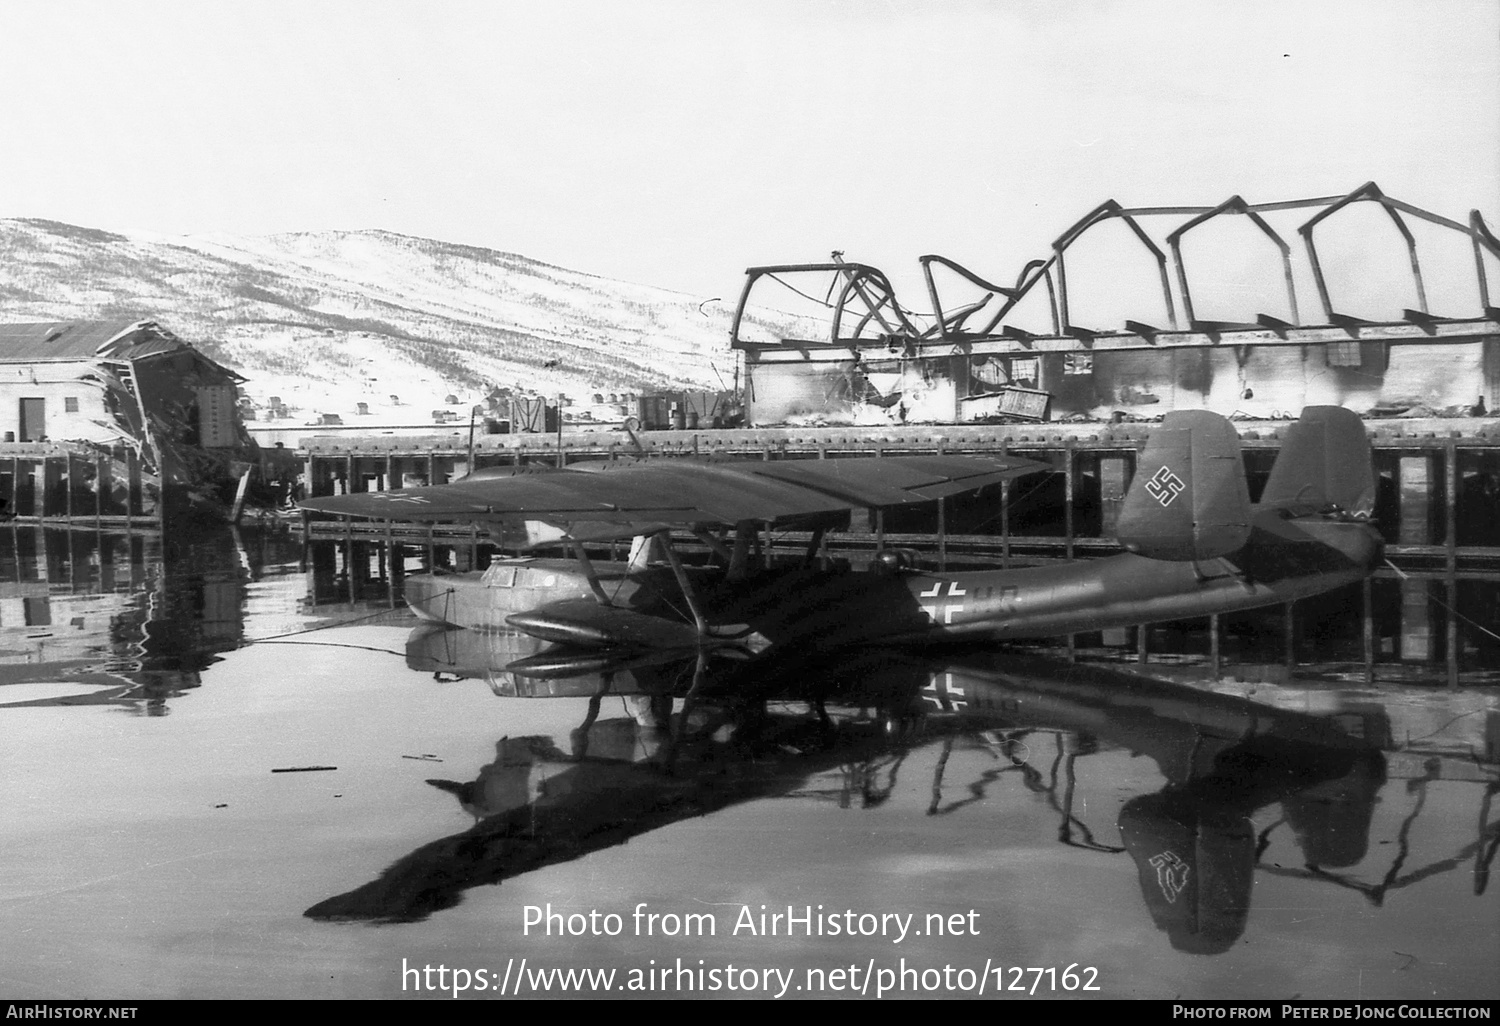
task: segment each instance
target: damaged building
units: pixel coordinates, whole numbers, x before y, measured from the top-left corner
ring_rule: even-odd
[[[0,468],[0,495],[13,513],[24,516],[119,515],[160,515],[178,499],[195,505],[216,504],[231,481],[256,461],[256,449],[241,420],[237,404],[239,377],[153,321],[0,324],[0,431],[9,465]]]
[[[1174,409],[1207,409],[1241,419],[1282,419],[1309,405],[1341,405],[1367,416],[1482,416],[1500,393],[1500,316],[1490,298],[1489,273],[1500,265],[1500,244],[1476,210],[1464,224],[1391,199],[1370,183],[1347,195],[1253,205],[1236,196],[1217,206],[1126,208],[1110,200],[1087,215],[1054,241],[1051,256],[1028,263],[1013,286],[996,285],[946,257],[919,258],[931,312],[920,316],[898,300],[889,278],[876,267],[843,261],[750,268],[731,337],[745,364],[747,414],[751,424],[876,424],[1067,420],[1153,420]],[[1119,328],[1077,324],[1081,295],[1067,270],[1080,242],[1107,225],[1129,246],[1113,255],[1110,278],[1134,262],[1139,286],[1127,299],[1132,313]],[[1193,232],[1234,220],[1247,230],[1232,247],[1266,288],[1245,290],[1226,320],[1204,316],[1207,275],[1186,259],[1184,244]],[[1359,207],[1374,210],[1381,224],[1360,226],[1364,248],[1390,250],[1406,281],[1361,278],[1366,256],[1342,254],[1344,269],[1317,242]],[[790,294],[812,303],[808,314],[778,322],[756,314]],[[1395,316],[1349,312],[1373,290],[1383,300],[1410,303]],[[1438,269],[1449,279],[1435,288],[1427,261],[1443,247],[1457,254]],[[1175,217],[1174,226],[1160,240],[1145,229],[1146,220]],[[1430,292],[1452,308],[1431,309]],[[1301,236],[1298,260],[1287,236]],[[1272,222],[1294,216],[1292,229]]]

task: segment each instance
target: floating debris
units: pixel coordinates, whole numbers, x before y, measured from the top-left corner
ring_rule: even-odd
[[[272,768],[271,773],[278,773],[307,772],[322,771],[332,771],[338,768],[334,766],[307,766],[302,767]]]
[[[441,762],[444,760],[431,754],[424,754],[419,756],[415,755],[402,755],[402,758],[418,761]]]

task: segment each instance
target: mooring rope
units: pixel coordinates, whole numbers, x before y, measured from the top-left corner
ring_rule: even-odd
[[[269,637],[253,637],[240,645],[240,649],[250,645],[263,645],[274,640],[281,640],[285,637],[297,637],[320,630],[327,630],[331,627],[344,627],[381,616],[390,616],[391,609],[382,609],[365,616],[355,616],[349,619],[339,619],[331,624],[319,624],[315,627],[306,627],[301,630],[289,630],[284,634],[273,634]],[[344,645],[344,648],[366,648],[366,645]],[[390,652],[390,648],[377,648],[370,651]],[[321,645],[338,645],[338,642],[317,642]],[[401,655],[402,651],[395,654]]]
[[[1497,640],[1500,640],[1500,635],[1488,628],[1464,615],[1439,598],[1429,592],[1428,598],[1436,603],[1456,618]],[[1384,563],[1402,580],[1411,580],[1410,575],[1398,568],[1387,558]]]

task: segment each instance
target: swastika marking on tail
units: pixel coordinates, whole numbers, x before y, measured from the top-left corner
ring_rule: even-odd
[[[1175,498],[1186,488],[1185,482],[1172,471],[1169,466],[1164,464],[1145,485],[1145,490],[1164,508],[1170,505]]]

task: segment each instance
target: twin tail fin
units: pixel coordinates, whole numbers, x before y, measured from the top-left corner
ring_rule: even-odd
[[[1123,503],[1117,526],[1117,537],[1126,550],[1154,559],[1177,561],[1207,560],[1232,553],[1244,546],[1250,534],[1250,504],[1238,433],[1228,419],[1206,410],[1170,412],[1150,435]]]
[[[1358,415],[1339,406],[1307,407],[1284,434],[1282,447],[1260,500],[1262,505],[1281,507],[1314,507],[1320,510],[1335,510],[1361,519],[1369,516],[1375,504],[1376,488],[1367,433]]]
[[[1122,507],[1116,534],[1125,549],[1151,558],[1174,561],[1200,561],[1228,555],[1240,549],[1250,537],[1251,510],[1238,433],[1225,417],[1202,410],[1170,412],[1149,438]],[[1284,433],[1282,446],[1260,499],[1260,506],[1310,512],[1332,512],[1357,518],[1367,518],[1373,509],[1376,487],[1368,438],[1358,415],[1340,406],[1309,406]]]

